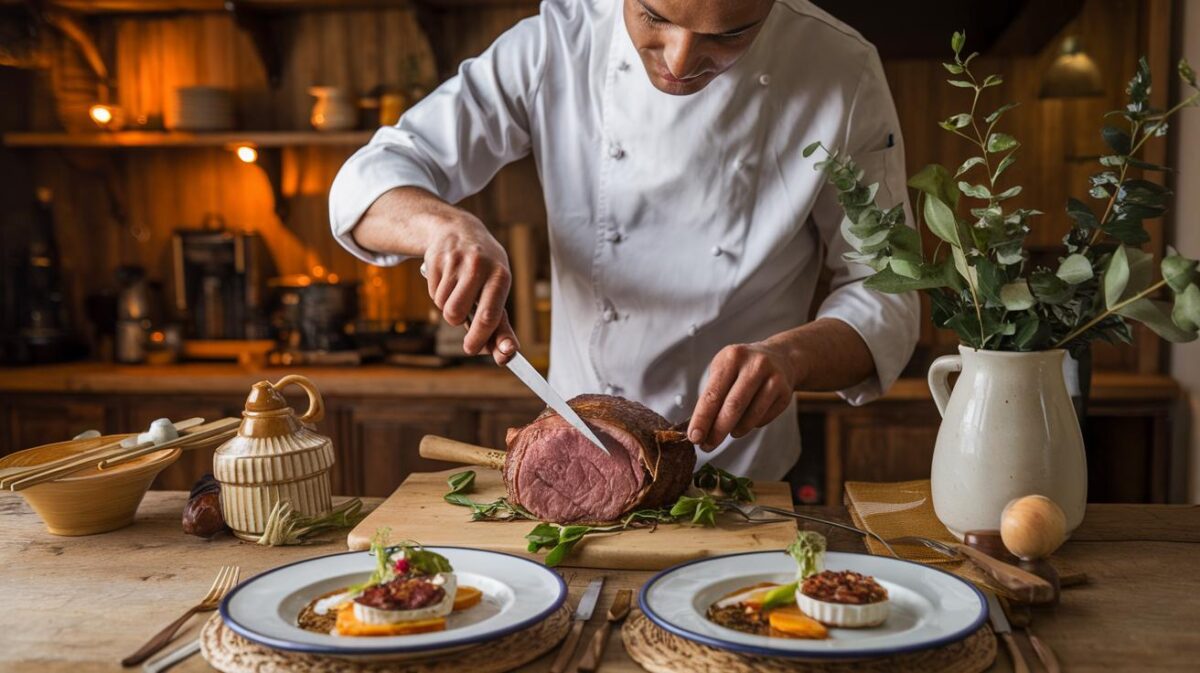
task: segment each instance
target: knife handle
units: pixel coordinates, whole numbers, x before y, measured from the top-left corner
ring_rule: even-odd
[[[1006,646],[1013,664],[1014,673],[1031,673],[1028,665],[1015,640],[1011,633],[1007,632],[999,634]]]
[[[1010,592],[1019,602],[1035,604],[1051,602],[1054,597],[1054,587],[1044,579],[1020,568],[998,560],[978,550],[963,544],[958,544],[957,549],[979,567],[990,577]]]
[[[419,446],[419,455],[424,458],[484,467],[489,469],[503,470],[506,452],[491,449],[434,435],[425,435],[422,439]]]
[[[586,621],[581,619],[575,619],[573,623],[572,627],[561,647],[550,669],[550,673],[564,673],[571,659],[580,639]]]

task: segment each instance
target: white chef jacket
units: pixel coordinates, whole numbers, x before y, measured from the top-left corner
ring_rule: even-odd
[[[871,269],[841,259],[850,248],[840,233],[841,212],[835,193],[800,150],[815,140],[851,153],[870,181],[878,181],[880,206],[906,202],[903,144],[894,107],[876,51],[860,35],[804,0],[777,0],[753,45],[731,69],[692,96],[670,96],[652,87],[626,29],[620,0],[545,0],[539,15],[523,20],[390,127],[383,128],[342,167],[329,196],[332,229],[339,242],[362,260],[381,265],[398,264],[403,258],[362,249],[351,236],[356,223],[380,194],[399,186],[419,186],[453,203],[482,189],[503,165],[533,153],[542,184],[548,216],[552,277],[551,384],[564,396],[600,391],[640,401],[674,422],[690,415],[705,382],[708,363],[725,345],[756,341],[806,323],[822,262],[832,270],[832,289],[816,315],[845,321],[864,339],[875,361],[874,377],[839,394],[856,405],[878,396],[896,379],[915,347],[919,306],[915,295],[884,295],[862,287]],[[755,479],[780,479],[800,456],[799,433],[794,404],[773,423],[697,457]]]

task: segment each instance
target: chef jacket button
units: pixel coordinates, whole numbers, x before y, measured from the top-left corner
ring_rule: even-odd
[[[684,403],[684,399],[683,395],[676,395],[674,399],[675,405],[678,407],[683,407]]]
[[[743,162],[740,158],[736,159],[732,162],[732,166],[735,171],[740,171],[744,166]]]
[[[617,160],[621,159],[625,156],[625,152],[619,144],[611,143],[608,152],[610,157]]]
[[[622,59],[617,67],[619,71],[624,72],[628,71],[631,67],[628,61]]]
[[[612,309],[605,309],[603,313],[603,319],[607,322],[614,322],[618,318],[616,311]]]
[[[623,238],[620,232],[616,231],[610,231],[605,235],[608,242],[615,243],[619,243]]]
[[[614,395],[618,394],[623,391],[621,387],[611,384],[607,384],[605,387],[605,392],[610,395]]]
[[[688,329],[688,335],[695,337],[698,332],[698,326],[695,324],[691,324]]]
[[[760,85],[765,86],[769,86],[771,79],[769,74],[762,74],[759,78]]]
[[[714,257],[718,257],[724,254],[725,251],[718,245],[713,247],[711,252]]]

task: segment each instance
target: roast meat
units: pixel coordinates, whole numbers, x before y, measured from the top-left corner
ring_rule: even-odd
[[[504,473],[509,499],[544,521],[563,523],[601,523],[614,521],[634,509],[669,507],[687,488],[695,466],[695,451],[682,432],[672,430],[669,421],[641,404],[615,396],[582,394],[567,403],[588,423],[610,452],[606,455],[550,408],[528,425],[508,430]]]

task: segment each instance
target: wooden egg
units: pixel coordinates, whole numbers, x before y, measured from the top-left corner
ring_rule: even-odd
[[[1053,500],[1041,495],[1029,495],[1012,500],[1004,509],[1001,517],[1000,532],[1003,543],[1017,557],[1028,560],[1045,558],[1054,552],[1065,540],[1066,532],[1065,513]]]

